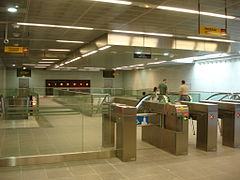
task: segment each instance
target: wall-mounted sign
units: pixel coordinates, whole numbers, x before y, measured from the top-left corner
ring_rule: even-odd
[[[31,77],[31,69],[17,69],[17,77]]]
[[[227,35],[227,33],[226,29],[219,28],[206,26],[200,26],[200,34],[203,35],[215,36],[222,37]]]
[[[28,52],[28,48],[24,47],[20,47],[10,46],[5,46],[4,48],[4,52],[7,53],[24,53]]]
[[[136,53],[134,53],[134,58],[138,58],[151,59],[151,54],[144,54],[140,53],[142,54]]]
[[[114,70],[103,70],[103,77],[106,78],[114,78]]]

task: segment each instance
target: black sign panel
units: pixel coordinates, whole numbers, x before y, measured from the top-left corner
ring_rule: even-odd
[[[134,58],[138,58],[151,59],[151,54],[142,54],[134,53]]]
[[[104,70],[103,73],[103,77],[106,78],[114,78],[114,71],[112,70]]]
[[[18,68],[17,71],[17,77],[31,77],[31,69],[22,69]]]

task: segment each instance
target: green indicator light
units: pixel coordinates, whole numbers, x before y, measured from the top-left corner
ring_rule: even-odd
[[[186,117],[184,117],[184,120],[188,120],[188,118]]]

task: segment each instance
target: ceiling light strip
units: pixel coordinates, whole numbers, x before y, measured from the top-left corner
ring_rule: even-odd
[[[158,33],[154,33],[144,32],[134,31],[120,30],[112,30],[112,32],[122,33],[133,34],[147,35],[152,36],[159,36],[172,37],[175,35],[172,34],[168,34]]]
[[[52,51],[61,52],[68,52],[72,50],[69,49],[48,49],[48,51]]]
[[[101,51],[106,50],[107,49],[111,47],[111,46],[108,45],[100,48],[98,49]]]
[[[208,38],[204,37],[191,36],[187,36],[188,39],[200,40],[213,41],[222,42],[226,42],[230,43],[237,42],[233,40],[221,39]]]
[[[82,57],[86,57],[90,55],[94,54],[98,52],[98,50],[93,50],[95,51],[92,51],[82,55]]]
[[[164,63],[168,61],[156,61],[158,62],[152,62],[146,64],[148,65],[154,65]]]
[[[56,40],[56,42],[65,43],[85,43],[82,41],[77,41],[63,40]]]
[[[57,61],[61,59],[42,59],[40,60],[49,61]]]
[[[41,27],[45,27],[58,28],[73,29],[88,30],[92,30],[95,28],[85,27],[72,26],[58,25],[46,24],[30,23],[26,23],[18,22],[17,25],[32,26]]]
[[[172,11],[181,12],[185,13],[198,14],[202,15],[215,17],[227,19],[236,19],[236,17],[234,16],[225,15],[221,14],[214,13],[201,11],[188,9],[174,7],[166,6],[157,6],[157,9],[167,10]]]
[[[111,3],[118,4],[127,5],[131,5],[132,3],[133,2],[119,0],[92,0],[95,1],[100,2]]]

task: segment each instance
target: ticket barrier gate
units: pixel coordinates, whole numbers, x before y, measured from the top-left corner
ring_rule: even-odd
[[[189,109],[190,117],[197,121],[197,138],[196,147],[199,149],[206,151],[216,151],[217,149],[217,130],[218,110],[218,105],[206,103],[190,102],[182,101],[181,104],[188,105]]]
[[[112,147],[114,146],[115,132],[115,122],[116,124],[116,156],[123,161],[132,161],[136,160],[136,117],[137,111],[136,107],[132,106],[128,106],[124,104],[113,103],[111,104],[104,104],[103,111],[103,126],[102,131],[103,137],[102,144],[103,142],[103,147]]]
[[[218,104],[219,118],[221,118],[222,122],[222,143],[223,145],[235,148],[236,147],[240,147],[240,103],[230,102],[217,101],[213,101],[206,100],[201,102],[204,102]]]
[[[143,102],[143,106],[147,107],[142,109],[146,109],[148,106],[148,112],[155,113],[159,114],[159,116],[149,121],[149,126],[142,126],[142,140],[147,142],[157,147],[175,155],[184,155],[188,154],[188,114],[189,116],[188,110],[188,106],[184,105],[164,104],[149,102]]]

